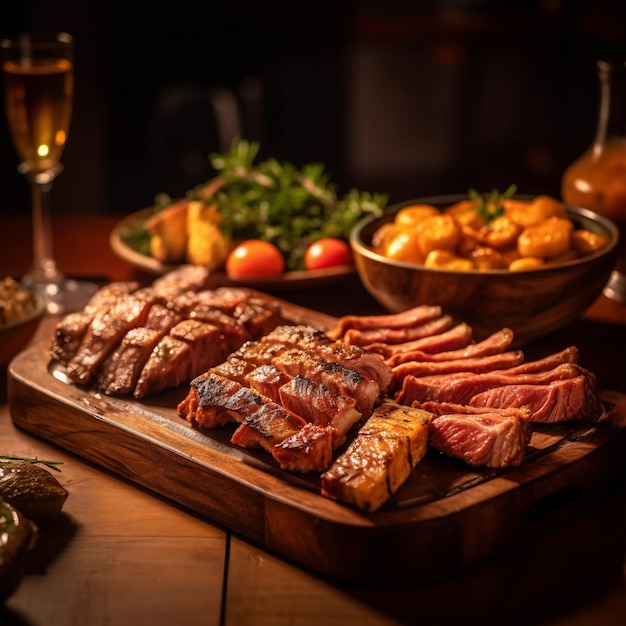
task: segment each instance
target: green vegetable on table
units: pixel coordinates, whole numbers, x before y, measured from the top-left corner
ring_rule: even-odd
[[[237,139],[232,144],[230,151],[224,154],[210,154],[209,161],[224,185],[208,199],[202,192],[206,185],[200,185],[186,192],[187,199],[216,204],[223,221],[220,228],[224,235],[235,243],[251,239],[260,239],[271,242],[279,248],[285,257],[287,271],[303,269],[306,249],[314,241],[328,236],[347,240],[351,229],[361,218],[371,214],[380,215],[387,203],[387,195],[353,190],[339,197],[322,164],[308,164],[299,169],[293,164],[270,158],[255,164],[260,144]],[[143,254],[149,254],[150,238],[140,224],[121,234],[127,244]],[[159,211],[171,204],[172,198],[162,193],[155,198],[155,211]]]

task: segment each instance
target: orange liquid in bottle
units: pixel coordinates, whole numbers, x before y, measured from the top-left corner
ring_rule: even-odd
[[[566,203],[583,207],[596,212],[614,222],[620,233],[620,241],[618,245],[618,257],[615,269],[626,277],[626,59],[609,59],[598,61],[597,68],[601,91],[596,136],[590,148],[571,164],[563,174],[561,188],[562,198]]]

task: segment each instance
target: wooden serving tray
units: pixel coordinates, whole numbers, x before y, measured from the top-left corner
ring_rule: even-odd
[[[47,342],[28,348],[10,364],[8,376],[9,404],[14,424],[194,511],[304,567],[340,582],[360,585],[407,586],[439,580],[551,527],[579,512],[616,484],[626,465],[626,395],[606,390],[601,395],[607,415],[595,426],[570,424],[536,427],[523,465],[506,471],[479,470],[430,451],[389,503],[372,515],[321,496],[318,476],[300,476],[280,470],[269,454],[241,449],[228,442],[233,430],[227,427],[208,433],[199,432],[177,415],[175,406],[188,393],[188,386],[164,392],[144,401],[116,398],[67,383],[63,371],[50,365]],[[327,329],[336,319],[283,302],[283,312],[289,319]]]

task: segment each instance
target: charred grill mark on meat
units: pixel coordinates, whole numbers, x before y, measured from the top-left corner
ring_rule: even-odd
[[[112,283],[95,294],[83,311],[65,316],[57,325],[50,352],[52,360],[64,364],[68,377],[75,383],[93,385],[108,394],[129,395],[140,398],[167,388],[178,386],[216,364],[247,341],[259,338],[284,321],[279,306],[274,300],[251,294],[249,290],[224,288],[211,291],[205,289],[208,278],[207,268],[184,266],[155,280],[151,286],[141,290],[135,282]]]

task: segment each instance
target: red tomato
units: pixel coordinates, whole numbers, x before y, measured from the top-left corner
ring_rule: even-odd
[[[252,239],[243,242],[233,249],[226,260],[226,273],[233,278],[252,278],[277,276],[283,273],[285,268],[284,258],[280,250],[275,245],[262,240]]]
[[[309,270],[314,270],[343,265],[347,265],[352,263],[352,255],[350,247],[348,243],[342,240],[335,238],[323,238],[312,243],[305,252],[305,267]]]

